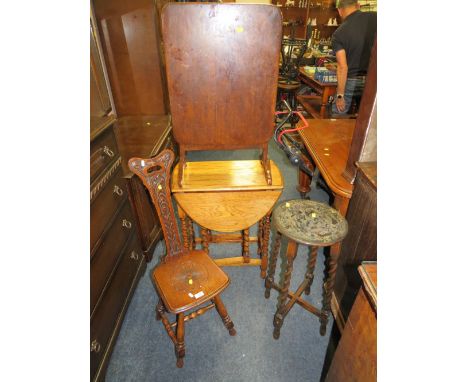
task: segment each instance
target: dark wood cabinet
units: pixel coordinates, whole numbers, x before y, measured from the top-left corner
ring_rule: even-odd
[[[337,319],[344,325],[361,284],[358,267],[363,261],[377,261],[377,162],[359,162],[357,165],[357,173],[353,193],[346,216],[349,227],[348,235],[342,242],[341,252],[336,275],[336,280],[334,293],[339,307]]]
[[[91,133],[90,166],[91,199],[90,212],[90,246],[91,260],[90,271],[91,291],[90,295],[91,337],[91,381],[104,381],[106,368],[132,295],[157,243],[162,237],[161,227],[149,195],[139,180],[130,173],[126,162],[133,156],[149,157],[156,155],[165,148],[175,149],[171,132],[171,122],[167,106],[161,52],[158,12],[154,0],[139,0],[132,2],[117,0],[94,0],[91,4],[92,9],[91,48]]]
[[[96,381],[104,379],[104,371],[110,355],[127,307],[136,285],[146,266],[140,243],[136,231],[136,222],[128,199],[128,195],[121,165],[122,160],[117,146],[112,123],[91,140],[90,161],[91,172],[90,177],[91,188],[90,205],[90,248],[91,304],[90,308],[91,330],[91,380]]]
[[[325,382],[357,381],[362,382],[373,382],[377,381],[377,266],[375,262],[366,263],[358,268],[362,281],[362,286],[359,291],[355,300],[326,378]]]

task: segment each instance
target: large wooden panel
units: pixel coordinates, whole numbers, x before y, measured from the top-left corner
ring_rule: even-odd
[[[117,116],[142,115],[156,115],[167,114],[164,98],[164,88],[160,63],[160,45],[158,21],[153,0],[136,0],[132,1],[120,0],[95,0],[93,4],[101,38],[107,69],[111,85]]]
[[[363,290],[361,289],[354,304],[344,331],[327,375],[326,382],[340,382],[345,381],[368,382],[373,382],[377,381],[377,344],[376,340],[377,332],[377,323],[376,314],[367,299]]]
[[[162,14],[162,25],[169,97],[173,121],[174,136],[178,144],[183,145],[187,149],[230,149],[259,146],[268,142],[272,135],[274,126],[274,113],[281,39],[281,14],[276,7],[269,5],[247,4],[189,4],[169,3],[164,8]]]

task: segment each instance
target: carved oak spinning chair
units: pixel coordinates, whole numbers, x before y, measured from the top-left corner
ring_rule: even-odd
[[[201,241],[204,248],[208,251],[208,242],[243,242],[243,258],[229,258],[233,261],[223,265],[257,265],[257,259],[251,262],[248,253],[248,242],[258,240],[263,278],[266,271],[266,248],[265,241],[269,236],[269,213],[282,192],[283,184],[282,176],[277,167],[268,157],[268,143],[274,132],[275,106],[282,27],[281,14],[276,6],[261,4],[225,4],[169,3],[164,6],[162,13],[162,30],[165,53],[165,63],[174,137],[179,146],[180,160],[174,169],[172,177],[172,191],[177,202],[184,232],[193,233],[192,220],[201,226]],[[198,162],[186,162],[186,152],[198,150],[234,150],[261,148],[260,160],[253,160]],[[249,228],[259,222],[259,233],[257,238],[249,238]],[[199,240],[189,234],[189,249]],[[220,235],[212,235],[211,230],[224,233]],[[242,235],[230,233],[242,231]]]
[[[155,267],[152,277],[159,296],[159,300],[156,310],[156,319],[162,321],[167,332],[174,344],[178,367],[182,367],[185,354],[184,335],[184,322],[196,317],[215,307],[230,335],[234,336],[236,332],[233,324],[219,295],[229,285],[230,280],[227,274],[215,264],[205,251],[199,250],[188,250],[182,245],[171,200],[169,179],[171,166],[174,160],[174,153],[166,149],[157,156],[149,159],[131,158],[128,163],[129,169],[139,177],[149,192],[158,214],[162,227],[167,251],[167,255],[162,258],[160,264]],[[176,315],[176,322],[171,324],[166,316],[165,311]],[[187,315],[183,314],[192,309],[198,309]],[[199,307],[210,301],[209,305]]]

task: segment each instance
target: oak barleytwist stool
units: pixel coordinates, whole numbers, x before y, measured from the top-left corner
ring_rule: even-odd
[[[302,293],[309,294],[313,279],[318,248],[332,245],[341,241],[346,236],[348,229],[348,224],[338,211],[323,203],[309,200],[291,200],[280,203],[274,210],[272,216],[272,224],[277,232],[265,283],[265,298],[269,298],[272,287],[280,292],[278,299],[278,307],[274,317],[274,328],[273,337],[278,340],[285,317],[296,302],[309,312],[318,316],[320,320],[320,335],[325,335],[331,303],[331,297],[334,285],[339,254],[329,256],[326,271],[326,278],[323,283],[322,308],[318,309],[301,298]],[[303,244],[311,247],[310,255],[304,279],[294,294],[289,289],[294,260],[297,254],[298,244]],[[281,287],[274,282],[274,277],[282,236],[288,238],[288,244],[286,252],[286,267]],[[291,298],[287,303],[287,297]]]
[[[169,180],[171,167],[174,160],[174,153],[166,149],[153,159],[131,158],[128,163],[130,170],[140,178],[150,194],[160,220],[166,245],[167,254],[155,268],[152,275],[156,287],[159,300],[156,310],[156,319],[161,320],[169,336],[174,343],[177,360],[177,367],[182,367],[185,354],[184,331],[184,322],[196,317],[215,307],[231,336],[236,334],[233,324],[219,295],[231,283],[228,276],[203,250],[189,250],[183,246],[179,234],[170,195],[170,184]],[[176,322],[171,324],[165,315],[166,311],[176,315]],[[198,309],[187,315],[183,315],[186,311]],[[205,302],[211,302],[211,304],[201,307]]]

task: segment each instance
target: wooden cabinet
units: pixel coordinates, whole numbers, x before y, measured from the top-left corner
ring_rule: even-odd
[[[377,381],[377,267],[376,263],[366,263],[359,267],[359,272],[362,279],[362,285],[353,306],[326,378],[325,382],[357,381],[362,382],[373,382]]]
[[[91,135],[98,133],[98,129],[106,125],[106,122],[110,121],[114,116],[110,115],[112,111],[112,107],[106,81],[102,62],[99,53],[98,44],[93,26],[90,26],[90,115],[91,119],[90,124]]]
[[[335,291],[334,291],[338,306],[338,319],[343,325],[347,318],[361,283],[358,271],[358,266],[364,261],[373,261],[377,260],[377,162],[359,162],[357,165],[357,175],[352,196],[346,216],[349,227],[348,235],[342,242],[341,252],[336,275]]]
[[[127,307],[138,280],[145,268],[146,264],[136,232],[136,222],[130,206],[120,157],[112,124],[103,129],[91,140],[90,159],[91,176],[90,217],[91,226],[90,241],[91,304],[90,308],[91,328],[91,379],[95,381],[104,379],[104,372]]]
[[[127,117],[119,118],[116,124],[115,131],[117,141],[122,157],[122,166],[126,183],[126,190],[129,195],[132,208],[136,218],[136,227],[142,248],[147,261],[151,260],[154,249],[157,243],[162,237],[162,229],[154,207],[148,192],[141,182],[128,168],[128,160],[133,157],[140,157],[145,158],[154,156],[167,147],[177,153],[177,147],[172,137],[172,130],[170,118],[167,114],[162,116]]]
[[[94,0],[92,4],[103,50],[104,59],[112,91],[117,116],[166,115],[168,111],[164,72],[161,63],[161,45],[159,20],[154,0]]]

